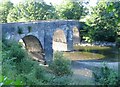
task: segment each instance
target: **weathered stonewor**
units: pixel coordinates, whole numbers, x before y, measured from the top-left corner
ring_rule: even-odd
[[[8,23],[0,24],[2,27],[2,35],[6,37],[6,39],[12,39],[10,40],[20,41],[18,40],[23,39],[24,42],[26,46],[27,46],[32,49],[32,48],[36,48],[34,46],[38,45],[39,44],[33,45],[30,44],[34,43],[34,40],[29,40],[29,42],[24,40],[24,38],[28,36],[32,36],[38,40],[41,45],[43,50],[45,54],[45,61],[46,59],[47,63],[50,63],[52,61],[53,57],[53,51],[52,47],[53,39],[53,35],[56,30],[59,29],[63,30],[66,37],[67,45],[67,50],[69,51],[73,50],[73,33],[72,29],[75,27],[77,27],[79,30],[80,24],[80,22],[75,20],[54,20],[50,21],[43,21],[27,22],[22,22],[12,23]],[[31,47],[32,46],[34,47]]]

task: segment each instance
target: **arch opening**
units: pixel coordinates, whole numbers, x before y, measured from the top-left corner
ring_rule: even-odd
[[[38,38],[32,35],[30,35],[23,37],[20,41],[20,43],[22,43],[23,48],[27,50],[28,52],[32,57],[34,59],[42,63],[43,64],[45,64],[44,51],[42,46],[41,43]]]
[[[53,37],[53,42],[52,40],[53,44],[52,45],[53,51],[67,51],[67,42],[65,34],[63,30],[59,29],[58,29],[54,32]]]

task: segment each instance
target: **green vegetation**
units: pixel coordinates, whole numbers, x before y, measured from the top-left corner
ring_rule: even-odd
[[[6,23],[7,21],[7,17],[9,13],[9,12],[13,7],[13,3],[8,0],[5,0],[1,2],[0,5],[0,23]]]
[[[99,41],[116,42],[117,49],[116,47],[100,47],[96,46],[92,47],[87,46],[87,47],[76,46],[74,47],[76,52],[69,52],[71,53],[66,52],[62,53],[58,52],[54,54],[54,60],[48,67],[40,66],[39,62],[35,61],[33,61],[32,57],[25,51],[27,50],[22,49],[21,45],[20,45],[14,41],[9,41],[3,38],[1,43],[0,44],[0,46],[2,42],[2,48],[0,47],[0,59],[0,64],[2,64],[2,69],[0,65],[0,71],[2,70],[2,74],[0,74],[0,86],[5,85],[80,85],[84,83],[85,83],[86,86],[85,80],[80,79],[80,81],[76,80],[72,78],[71,63],[67,58],[69,58],[72,60],[81,60],[81,59],[85,60],[102,59],[105,61],[106,59],[113,62],[120,61],[120,39],[117,34],[120,30],[120,1],[116,2],[109,2],[109,0],[100,0],[98,1],[97,6],[90,8],[93,9],[89,11],[88,16],[91,17],[84,22],[81,28],[85,28],[79,30],[81,38],[84,37],[88,42]],[[57,6],[53,6],[52,4],[46,4],[43,0],[37,1],[39,0],[27,0],[24,2],[20,3],[16,5],[7,0],[3,0],[0,4],[0,23],[19,22],[24,22],[33,21],[44,20],[65,19],[65,20],[69,19],[80,20],[86,16],[87,14],[88,9],[87,8],[86,10],[85,3],[80,0],[80,2],[72,0],[67,0],[63,1],[63,3]],[[100,74],[96,74],[96,72],[94,73],[96,86],[97,84],[108,85],[113,85],[118,86],[118,78],[117,73],[110,69],[105,65],[100,69]],[[23,34],[23,31],[21,27],[18,27],[18,29],[17,33],[19,34]],[[28,30],[29,34],[32,30],[32,27],[28,26]]]
[[[120,48],[120,37],[118,37],[116,41],[116,46]]]
[[[54,61],[53,62],[50,66],[50,67],[56,75],[61,76],[73,74],[72,73],[70,66],[70,63],[71,65],[70,61],[65,58],[62,53],[58,52],[56,52],[54,56]]]
[[[45,2],[41,1],[43,2],[32,1],[34,0],[29,0],[23,3],[19,3],[18,5],[14,6],[14,8],[10,10],[10,13],[8,14],[7,21],[10,22],[22,22],[33,21],[42,20],[55,19],[57,18],[57,14],[55,12],[55,8],[51,5],[47,5]]]
[[[19,4],[13,6],[13,3],[9,1],[3,1],[1,4],[0,9],[1,7],[1,12],[6,14],[0,14],[2,21],[1,19],[1,23],[14,22],[23,22],[34,21],[41,20],[58,19],[75,19],[79,20],[81,17],[86,15],[87,14],[85,6],[82,4],[86,4],[83,2],[75,2],[71,0],[64,1],[61,5],[57,6],[53,6],[52,4],[46,4],[43,0],[38,2],[38,1],[31,0],[27,0],[27,1],[21,3],[17,3]]]
[[[102,41],[115,42],[115,41],[117,37],[117,32],[119,28],[118,25],[119,20],[118,17],[119,14],[117,13],[118,9],[118,7],[116,10],[115,6],[117,5],[117,2],[113,3],[115,2],[105,2],[104,0],[100,0],[96,7],[92,8],[91,14],[89,19],[87,21],[87,25],[88,23],[89,27],[87,27],[88,32],[88,36],[91,41]],[[114,8],[114,12],[113,10]]]
[[[18,34],[23,34],[23,32],[22,28],[18,27],[18,32],[17,30]]]
[[[58,14],[60,19],[72,19],[79,20],[84,16],[87,14],[87,8],[82,4],[86,4],[84,2],[80,1],[66,0],[64,0],[62,4],[61,2],[61,4],[56,6],[56,8],[57,14]]]
[[[62,59],[64,57],[60,54],[58,57],[58,54],[55,54],[55,58],[58,60],[55,60],[51,66],[49,67],[40,66],[38,61],[33,61],[33,60],[24,49],[21,49],[21,46],[15,42],[14,41],[10,41],[3,39],[2,48],[2,59],[3,57],[2,66],[2,76],[0,76],[2,78],[2,82],[0,82],[0,84],[5,85],[48,85],[65,85],[70,84],[70,82],[71,76],[69,75],[71,71],[70,66],[70,62],[66,60]],[[50,69],[54,67],[58,67],[59,68],[52,69]],[[59,70],[60,72],[60,73],[58,72]],[[57,56],[58,58],[56,58]],[[60,59],[58,59],[59,57]]]
[[[106,85],[114,87],[117,87],[119,85],[118,74],[118,73],[109,68],[108,68],[106,64],[105,63],[101,69],[100,67],[100,71],[99,75],[98,72],[94,72],[95,80],[96,81],[96,85],[102,85],[104,87]]]
[[[30,26],[28,26],[28,32],[30,33],[32,31],[32,27]]]

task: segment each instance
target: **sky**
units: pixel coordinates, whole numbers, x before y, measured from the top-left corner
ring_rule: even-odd
[[[58,4],[62,2],[64,0],[43,0],[47,3],[51,3],[50,2],[53,4]],[[89,6],[95,6],[97,1],[98,0],[90,0],[89,3],[88,7]],[[20,2],[25,1],[23,0],[9,0],[15,4],[19,3]],[[4,1],[2,0],[0,0],[0,1]]]

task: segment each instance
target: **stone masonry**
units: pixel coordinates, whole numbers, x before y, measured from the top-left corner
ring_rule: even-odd
[[[2,36],[5,36],[7,40],[8,39],[14,40],[18,42],[19,40],[24,38],[26,36],[31,35],[37,38],[42,46],[43,49],[45,54],[45,59],[47,62],[48,63],[52,62],[53,56],[53,52],[52,45],[54,32],[58,29],[59,29],[63,30],[66,37],[67,45],[67,50],[69,51],[73,50],[73,28],[76,27],[79,29],[80,27],[80,22],[75,20],[52,20],[50,21],[43,21],[27,22],[22,22],[12,23],[8,23],[0,24],[2,27]]]

